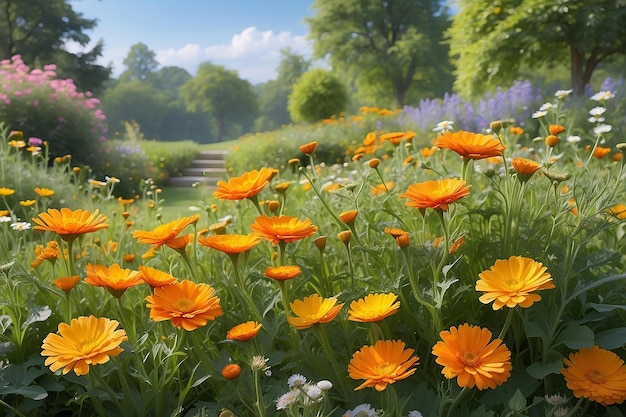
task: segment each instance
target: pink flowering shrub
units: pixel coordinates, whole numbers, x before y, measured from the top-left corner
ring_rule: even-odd
[[[71,79],[56,79],[56,65],[47,65],[42,69],[31,69],[22,61],[21,56],[17,55],[9,59],[0,61],[0,121],[4,121],[9,129],[23,131],[25,137],[40,137],[48,141],[51,157],[71,155],[74,164],[86,164],[95,167],[100,167],[101,143],[105,140],[106,126],[106,118],[100,106],[100,101],[88,92],[79,92]]]

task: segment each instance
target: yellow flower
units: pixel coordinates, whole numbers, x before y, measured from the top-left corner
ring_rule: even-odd
[[[380,321],[387,317],[396,313],[400,306],[400,301],[396,301],[398,296],[392,293],[386,294],[370,294],[361,299],[354,301],[350,304],[350,308],[348,312],[348,320],[360,322],[375,322]]]
[[[62,323],[58,326],[58,334],[51,333],[43,340],[41,356],[47,357],[44,363],[54,372],[61,369],[64,375],[73,370],[77,376],[88,374],[90,365],[103,364],[109,361],[109,356],[117,356],[124,350],[118,346],[124,341],[128,340],[125,331],[121,329],[116,330],[119,324],[117,321],[106,318],[97,318],[93,316],[86,317],[82,316],[71,320],[70,324]]]
[[[457,377],[458,386],[471,388],[475,386],[480,390],[488,388],[495,388],[505,382],[509,378],[512,367],[510,360],[511,353],[499,338],[491,341],[492,334],[488,329],[470,325],[466,323],[457,328],[453,326],[450,330],[440,332],[441,341],[437,342],[431,353],[437,357],[435,362],[443,366],[442,374],[448,379]]]
[[[262,327],[262,324],[254,321],[248,321],[232,327],[227,333],[226,339],[231,340],[237,340],[242,342],[246,342],[250,340],[256,336]]]
[[[24,207],[28,207],[32,206],[36,204],[36,200],[21,200],[20,199],[19,204]]]
[[[2,187],[0,187],[0,196],[7,196],[11,195],[15,193],[15,190],[13,189]]]
[[[50,197],[56,193],[54,191],[47,188],[42,188],[38,187],[34,189],[35,193],[39,195],[41,197]]]
[[[254,223],[250,226],[254,233],[263,238],[267,239],[273,244],[278,244],[282,242],[288,243],[303,239],[312,235],[317,232],[317,227],[312,224],[310,220],[301,220],[295,217],[289,216],[276,216],[268,217],[267,215],[257,216]]]
[[[419,358],[413,355],[414,349],[405,349],[405,343],[398,340],[380,340],[373,346],[364,346],[358,351],[354,353],[348,367],[349,376],[353,379],[365,379],[365,382],[355,388],[355,391],[368,387],[374,387],[377,391],[381,391],[385,390],[388,384],[392,384],[400,380],[405,379],[415,373]]]
[[[247,235],[231,234],[218,234],[205,237],[203,236],[199,237],[198,242],[199,244],[222,252],[229,255],[238,254],[249,250],[258,244],[262,240],[259,236],[252,234]]]
[[[446,148],[452,150],[464,158],[477,160],[497,156],[503,156],[504,145],[495,137],[491,135],[486,135],[463,131],[452,132],[447,131],[438,136],[434,146],[438,148]]]
[[[296,317],[288,317],[288,322],[293,326],[300,330],[308,328],[315,324],[322,323],[327,323],[333,320],[341,309],[343,304],[336,305],[338,299],[334,298],[323,298],[316,294],[312,295],[301,300],[296,300],[290,304],[291,309]]]
[[[570,354],[568,359],[563,360],[566,366],[561,371],[565,378],[567,387],[573,391],[575,398],[587,398],[605,406],[623,403],[626,399],[626,366],[621,358],[613,352],[595,346],[591,348],[584,348],[575,353]]]
[[[191,331],[207,324],[208,320],[214,320],[223,313],[219,298],[214,295],[215,291],[210,285],[202,283],[198,284],[188,280],[183,281],[154,289],[154,294],[144,298],[148,302],[147,306],[150,310],[150,318],[155,321],[161,321],[170,320],[175,327]]]
[[[108,219],[105,215],[101,215],[97,209],[92,213],[86,210],[78,209],[74,211],[68,208],[61,208],[61,210],[53,209],[48,209],[46,212],[39,214],[39,218],[31,218],[37,225],[32,229],[42,231],[50,231],[59,234],[63,240],[69,242],[74,241],[77,237],[86,233],[94,232],[109,227],[109,224],[105,223]]]
[[[497,310],[505,306],[512,308],[518,305],[524,308],[528,308],[535,302],[541,300],[541,296],[533,293],[540,290],[555,288],[551,276],[542,264],[531,259],[518,256],[513,256],[506,260],[497,260],[491,268],[479,274],[480,279],[476,282],[476,290],[486,293],[478,298],[482,303],[487,304],[493,301],[493,309]]]
[[[283,281],[295,278],[301,274],[301,269],[297,266],[275,266],[273,267],[268,267],[265,271],[264,275],[269,278],[279,281]]]
[[[91,264],[87,264],[86,268],[87,274],[85,282],[95,286],[106,288],[114,297],[119,298],[129,288],[143,283],[141,275],[138,271],[127,269],[122,269],[119,264],[113,264],[108,267],[103,265]]]
[[[622,220],[626,219],[626,205],[622,204],[618,204],[608,209],[609,214],[616,217],[617,218]]]
[[[246,198],[252,198],[261,192],[269,183],[275,174],[275,170],[264,167],[259,170],[254,170],[247,172],[240,176],[231,178],[228,182],[222,181],[218,181],[217,185],[217,189],[213,194],[214,197],[223,200],[242,200]]]
[[[410,185],[405,193],[401,194],[401,197],[409,199],[406,206],[424,209],[427,208],[439,209],[445,211],[448,209],[449,204],[453,203],[466,196],[469,195],[469,188],[465,181],[456,178],[427,181]]]

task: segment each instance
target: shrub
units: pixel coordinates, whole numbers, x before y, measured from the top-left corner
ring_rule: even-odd
[[[9,60],[0,61],[0,80],[2,87],[0,94],[0,120],[7,121],[9,129],[23,131],[26,138],[31,137],[43,138],[49,143],[50,157],[72,155],[74,163],[98,166],[101,142],[105,140],[105,116],[99,105],[99,100],[92,96],[90,92],[79,92],[71,79],[56,79],[56,65],[47,65],[40,69],[31,70],[23,62],[20,56],[16,55]]]
[[[346,110],[348,102],[348,98],[346,90],[343,84],[328,71],[317,68],[303,74],[294,85],[293,90],[289,98],[288,109],[293,120],[297,122],[314,122],[337,115]]]

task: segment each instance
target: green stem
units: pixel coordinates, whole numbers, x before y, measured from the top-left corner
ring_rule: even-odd
[[[323,324],[315,324],[313,327],[322,347],[330,361],[336,377],[337,383],[339,386],[342,393],[344,399],[348,399],[347,391],[344,384],[343,379],[339,370],[338,363],[333,350],[329,341],[325,328]]]
[[[253,370],[254,388],[256,401],[255,399],[255,407],[257,411],[257,415],[260,417],[265,417],[265,408],[263,404],[263,399],[260,386],[260,379],[259,370]]]
[[[461,401],[461,400],[464,396],[469,390],[465,386],[459,393],[454,400],[450,406],[447,413],[447,417],[451,417],[453,414],[453,412]]]
[[[230,258],[232,262],[236,283],[238,287],[238,291],[237,292],[243,295],[244,301],[248,306],[251,313],[254,317],[256,321],[260,322],[262,319],[261,315],[258,310],[254,301],[248,291],[242,276],[239,270],[239,254],[231,254]]]
[[[18,416],[21,417],[27,417],[23,414],[18,410],[7,403],[0,399],[0,405],[10,410]]]
[[[504,324],[498,336],[498,339],[503,340],[503,339],[506,334],[506,332],[510,326],[514,312],[514,308],[510,308],[508,313]]]

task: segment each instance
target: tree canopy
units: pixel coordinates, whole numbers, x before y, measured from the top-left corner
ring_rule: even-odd
[[[20,54],[25,63],[32,67],[41,67],[47,64],[56,64],[59,76],[73,79],[80,90],[98,91],[101,86],[110,76],[111,69],[94,63],[102,53],[103,43],[99,41],[90,51],[79,53],[68,52],[67,44],[73,42],[83,47],[87,46],[91,40],[85,32],[94,28],[97,23],[95,19],[85,19],[82,14],[74,11],[68,0],[0,0],[0,53],[4,59]]]
[[[448,33],[456,76],[455,87],[462,95],[473,96],[502,84],[510,84],[515,78],[520,66],[532,66],[546,63],[555,66],[564,65],[570,68],[571,86],[576,94],[581,95],[599,64],[626,53],[626,0],[573,0],[567,1],[545,0],[499,0],[488,6],[481,0],[458,0],[459,12],[454,16],[452,25]]]
[[[227,134],[238,136],[250,130],[258,112],[257,100],[251,85],[248,81],[241,79],[236,71],[228,70],[224,67],[207,62],[200,65],[195,78],[188,80],[180,89],[180,95],[187,104],[188,110],[205,114],[216,128],[216,136],[218,141],[224,140]]]
[[[447,11],[440,0],[400,0],[388,1],[366,0],[315,0],[311,7],[318,12],[312,17],[306,19],[310,29],[309,37],[314,41],[314,59],[327,58],[333,69],[351,74],[358,83],[377,87],[375,93],[381,98],[392,97],[398,107],[409,101],[427,95],[438,95],[448,90],[452,83],[451,72],[448,62],[448,48],[440,43],[448,24]]]
[[[156,60],[156,54],[151,50],[142,42],[132,45],[128,53],[123,62],[127,69],[120,75],[120,81],[146,80],[158,68],[159,64]]]

